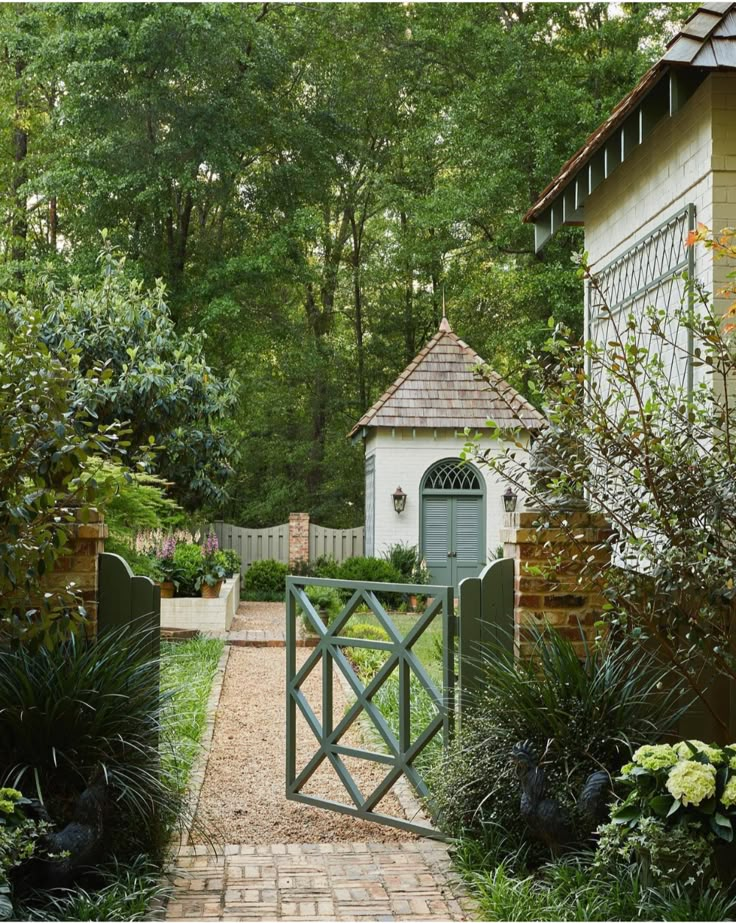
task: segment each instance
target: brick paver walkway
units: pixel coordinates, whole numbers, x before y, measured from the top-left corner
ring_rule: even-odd
[[[452,868],[446,846],[438,841],[415,838],[390,842],[347,842],[252,845],[211,845],[189,844],[187,838],[179,847],[172,871],[173,892],[166,908],[166,920],[237,920],[250,921],[291,920],[295,921],[326,920],[388,921],[401,920],[465,920],[471,918],[473,908]],[[243,616],[251,613],[243,605],[239,625],[226,637],[232,646],[283,646],[282,628],[269,610],[260,624],[251,627]],[[207,728],[203,738],[203,753],[191,777],[196,798],[201,792],[213,737],[215,713],[220,697],[228,657],[225,653],[209,700]]]
[[[205,846],[183,846],[176,865],[175,894],[168,904],[167,919],[214,921],[219,920],[359,920],[363,921],[404,920],[468,920],[466,910],[457,895],[462,893],[443,844],[425,840],[391,844],[367,843],[311,844],[259,846],[228,846],[215,855]]]

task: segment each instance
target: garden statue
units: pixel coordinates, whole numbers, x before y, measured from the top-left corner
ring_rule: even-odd
[[[546,774],[531,742],[527,740],[516,744],[510,753],[521,788],[520,813],[533,837],[547,844],[554,857],[568,847],[579,845],[581,838],[578,828],[583,827],[588,835],[608,818],[608,804],[611,794],[611,782],[609,774],[601,769],[588,776],[581,790],[577,803],[578,823],[570,810],[561,805],[557,799],[546,796]]]

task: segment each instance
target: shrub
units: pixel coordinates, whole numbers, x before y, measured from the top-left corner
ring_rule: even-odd
[[[329,625],[332,620],[342,608],[342,601],[338,592],[333,587],[325,586],[307,586],[304,590],[310,603],[324,616],[326,616],[326,624]]]
[[[347,559],[339,564],[335,577],[340,580],[391,583],[402,583],[406,582],[400,572],[386,560],[373,557],[355,557]],[[403,598],[401,593],[377,593],[378,600],[387,606],[394,607],[398,606]],[[348,599],[352,591],[346,590],[341,593],[344,599]]]
[[[386,631],[381,626],[368,623],[357,623],[355,624],[348,624],[343,632],[344,636],[359,639],[380,641],[387,642],[390,640]]]
[[[0,920],[21,919],[14,912],[11,888],[12,873],[26,860],[39,853],[39,844],[48,826],[42,822],[37,822],[25,816],[24,807],[29,803],[16,788],[0,788]]]
[[[733,841],[736,816],[736,745],[724,748],[694,740],[672,744],[644,745],[633,754],[632,761],[624,766],[617,782],[626,794],[625,800],[612,811],[610,824],[605,827],[601,841],[601,857],[635,859],[655,882],[685,881],[695,875],[705,876],[714,860],[713,844],[719,840],[729,843]]]
[[[328,556],[320,556],[315,561],[310,564],[310,568],[309,575],[327,579],[336,579],[339,572],[340,565],[334,557]]]
[[[184,544],[178,543],[174,551],[173,561],[178,577],[177,596],[199,596],[199,589],[204,571],[204,560],[201,546],[197,544]]]
[[[288,571],[287,565],[271,559],[252,562],[245,575],[244,588],[255,599],[283,598],[285,594],[285,582]]]
[[[402,576],[404,582],[415,584],[425,585],[429,583],[429,571],[417,547],[403,543],[398,543],[388,547],[384,557]]]
[[[159,662],[150,659],[150,633],[126,629],[107,633],[93,643],[72,638],[51,648],[42,647],[34,654],[24,648],[0,653],[0,784],[8,781],[27,795],[42,798],[54,822],[65,822],[79,794],[96,778],[105,778],[114,808],[108,819],[108,831],[118,830],[117,846],[125,841],[137,852],[158,846],[166,824],[175,818],[180,806],[178,793],[172,790],[159,768],[159,714],[169,697],[159,691]]]
[[[533,660],[515,662],[513,654],[501,648],[489,650],[483,660],[482,692],[464,705],[462,729],[434,782],[434,793],[445,827],[454,833],[470,828],[481,834],[488,827],[498,826],[521,842],[525,832],[519,813],[519,786],[509,755],[514,744],[529,739],[540,754],[550,745],[550,755],[545,762],[548,792],[573,814],[576,797],[588,774],[603,767],[616,771],[635,747],[667,731],[682,713],[680,690],[673,686],[670,675],[652,655],[645,655],[625,642],[611,642],[590,651],[579,661],[573,643],[550,628],[533,633],[537,653]]]
[[[417,547],[406,543],[398,543],[389,546],[384,555],[385,559],[398,571],[399,571],[406,582],[413,582],[413,576],[421,559]]]
[[[67,553],[68,525],[78,515],[82,518],[103,499],[103,489],[94,478],[101,457],[110,458],[124,454],[124,432],[118,424],[98,428],[92,412],[75,400],[75,369],[79,355],[66,345],[55,355],[40,341],[45,318],[29,309],[21,319],[13,317],[18,302],[12,295],[0,305],[0,618],[0,632],[22,635],[25,643],[43,643],[53,635],[62,637],[85,617],[81,601],[70,588],[54,587],[44,597],[38,584],[60,556]],[[39,612],[33,608],[30,599],[44,600]],[[90,369],[90,388],[101,378]]]
[[[115,537],[109,537],[105,543],[105,551],[118,555],[126,560],[134,574],[148,577],[157,582],[162,579],[161,569],[157,560],[148,555],[140,554],[133,548],[125,542]]]
[[[241,561],[240,557],[234,549],[222,549],[218,552],[217,559],[224,569],[228,579],[240,572],[241,566]]]
[[[345,560],[338,565],[336,574],[337,579],[344,580],[372,582],[401,583],[406,582],[400,571],[394,566],[384,559],[372,557],[353,557]]]
[[[139,921],[151,919],[151,910],[153,903],[164,900],[171,894],[171,887],[163,881],[160,867],[154,864],[145,856],[137,856],[126,866],[113,861],[110,865],[95,869],[95,891],[89,891],[77,884],[73,889],[58,889],[43,896],[43,903],[22,907],[22,919],[45,921],[52,920],[95,921]]]

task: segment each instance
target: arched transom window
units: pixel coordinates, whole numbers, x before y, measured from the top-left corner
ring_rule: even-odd
[[[424,490],[432,490],[458,492],[482,492],[483,488],[478,470],[467,463],[463,464],[458,459],[447,459],[437,463],[427,472],[424,482]]]

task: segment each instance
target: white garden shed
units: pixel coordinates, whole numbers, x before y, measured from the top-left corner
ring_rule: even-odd
[[[493,436],[485,423],[492,419],[499,427],[517,429],[520,420],[525,428],[517,437],[527,445],[531,434],[544,422],[542,416],[517,391],[496,375],[489,386],[474,370],[484,362],[473,349],[455,335],[445,317],[437,333],[358,422],[349,435],[365,444],[365,554],[380,555],[391,545],[400,542],[418,546],[428,566],[434,583],[457,586],[460,580],[477,574],[495,555],[503,522],[503,493],[507,486],[486,467],[461,462],[460,456],[467,439],[465,429],[481,434],[480,448],[501,453],[507,444]],[[400,488],[405,497],[403,510],[399,513],[393,497]]]

